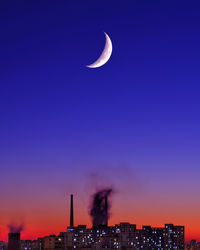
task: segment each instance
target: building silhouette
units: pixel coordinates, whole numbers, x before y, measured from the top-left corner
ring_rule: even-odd
[[[74,249],[85,250],[96,250],[105,249],[109,250],[113,249],[132,250],[130,249],[137,250],[141,249],[148,250],[165,250],[174,249],[181,250],[185,249],[184,234],[184,226],[178,226],[171,224],[166,224],[162,227],[152,227],[148,225],[142,227],[142,229],[137,229],[136,225],[128,222],[122,222],[113,226],[108,226],[108,218],[103,219],[101,224],[96,225],[91,228],[87,228],[86,225],[82,225],[74,226],[74,207],[73,194],[70,197],[70,213],[69,226],[65,232],[62,232],[58,235],[52,235],[46,236],[35,241],[21,241],[20,245],[20,234],[9,234],[8,246],[7,250],[70,250]],[[191,242],[187,249],[198,249],[196,242]],[[107,216],[107,197],[105,195],[103,205]]]

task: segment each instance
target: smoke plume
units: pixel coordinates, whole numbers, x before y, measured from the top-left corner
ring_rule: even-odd
[[[109,215],[110,205],[109,198],[111,194],[114,191],[111,189],[104,189],[97,192],[93,195],[93,199],[92,204],[90,211],[90,215],[92,218],[93,227],[102,226],[107,226]]]
[[[11,222],[8,226],[9,233],[21,233],[24,229],[24,225],[23,224],[17,225],[16,225],[12,223]]]

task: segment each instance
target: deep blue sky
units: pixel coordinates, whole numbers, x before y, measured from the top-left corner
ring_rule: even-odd
[[[200,98],[200,1],[179,1],[99,0],[61,0],[29,1],[1,1],[0,6],[0,157],[1,177],[0,190],[18,188],[23,184],[22,189],[35,189],[36,183],[47,189],[72,180],[76,183],[83,181],[85,174],[93,172],[98,174],[105,166],[115,173],[115,169],[124,164],[138,176],[139,181],[146,184],[148,189],[166,191],[169,197],[180,197],[183,191],[187,198],[194,198],[191,202],[192,206],[197,206],[194,202],[200,186],[198,182],[200,158],[199,154],[200,146]],[[111,37],[113,44],[113,53],[109,63],[98,69],[89,69],[84,66],[91,63],[100,55],[105,43],[104,31]],[[116,184],[114,176],[111,181]],[[77,192],[81,191],[76,187]]]

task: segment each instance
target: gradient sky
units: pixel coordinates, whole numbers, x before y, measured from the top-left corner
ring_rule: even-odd
[[[75,223],[91,225],[91,221],[88,215],[90,197],[97,187],[113,186],[115,190],[112,202],[112,213],[110,224],[129,221],[140,227],[146,224],[161,226],[165,223],[172,223],[186,226],[186,239],[196,238],[200,241],[200,203],[199,199],[200,181],[200,114],[200,1],[165,1],[134,0],[51,0],[45,1],[1,1],[0,6],[0,150],[0,239],[7,239],[7,225],[11,222],[26,224],[22,238],[35,238],[42,235],[64,231],[69,221],[69,193],[75,193]],[[89,69],[84,66],[91,63],[100,55],[105,43],[104,31],[110,35],[113,43],[113,53],[109,63],[98,69]]]

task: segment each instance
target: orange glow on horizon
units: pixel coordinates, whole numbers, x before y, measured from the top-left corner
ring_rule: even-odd
[[[124,194],[119,194],[113,197],[111,211],[111,215],[109,221],[109,225],[114,225],[123,222],[129,222],[136,225],[139,229],[144,225],[149,225],[153,227],[163,227],[164,224],[171,223],[175,225],[181,225],[185,226],[185,237],[186,241],[193,239],[200,241],[200,233],[199,229],[200,219],[198,216],[199,212],[198,209],[192,211],[188,208],[178,203],[181,201],[176,202],[176,200],[172,201],[174,205],[173,207],[169,205],[168,201],[160,203],[151,197],[142,196],[142,195],[134,197],[134,203],[131,196],[127,195],[125,198]],[[12,221],[22,222],[25,226],[24,230],[21,234],[21,239],[35,239],[51,234],[59,234],[59,232],[64,232],[69,224],[69,200],[66,201],[66,198],[54,196],[56,197],[52,200],[44,199],[35,203],[31,206],[23,206],[20,204],[14,207],[7,203],[7,208],[1,211],[2,218],[0,230],[0,240],[7,241],[8,235],[7,237],[8,232],[7,225]],[[84,224],[91,228],[91,219],[89,215],[88,197],[82,199],[82,195],[77,195],[74,200],[74,219],[75,225]]]
[[[129,222],[137,225],[137,229],[142,228],[143,225],[150,225],[153,227],[164,227],[164,224],[171,223],[175,225],[184,225],[185,227],[185,239],[186,241],[190,241],[192,239],[196,239],[198,242],[200,239],[200,233],[198,227],[198,221],[192,228],[188,225],[190,224],[185,224],[185,225],[178,220],[170,221],[165,221],[161,222],[161,220],[156,221],[155,218],[151,218],[148,220],[141,215],[141,217],[134,221],[132,218],[127,215],[126,215],[124,219],[118,217],[118,218],[114,217],[110,219],[109,224],[109,225],[113,225],[117,224],[121,222]],[[61,231],[62,232],[66,231],[67,226],[64,222],[56,223],[56,218],[55,218],[49,223],[48,224],[49,220],[46,220],[46,224],[45,225],[45,220],[41,222],[42,221],[35,221],[33,219],[32,223],[28,224],[27,224],[25,229],[21,234],[21,239],[23,240],[27,239],[34,240],[38,238],[39,237],[43,237],[52,234],[58,235]],[[8,235],[8,230],[6,226],[7,225],[1,227],[1,229],[0,240],[6,241],[7,243]],[[91,227],[91,222],[89,217],[85,217],[84,219],[83,217],[76,220],[80,222],[81,223],[76,223],[76,227],[79,224],[85,224],[88,226],[86,227]],[[145,221],[147,222],[149,223],[145,223]]]

